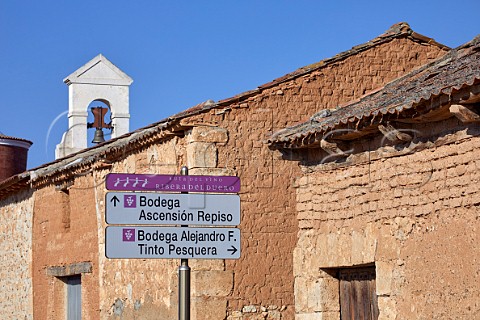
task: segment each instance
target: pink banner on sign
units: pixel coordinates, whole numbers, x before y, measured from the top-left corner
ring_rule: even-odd
[[[177,192],[191,192],[214,193],[238,193],[240,190],[240,178],[233,176],[204,176],[164,175],[132,174],[116,173],[107,174],[106,183],[107,190],[130,191],[154,191]]]

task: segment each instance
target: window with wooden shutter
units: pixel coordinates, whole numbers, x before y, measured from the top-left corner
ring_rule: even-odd
[[[371,267],[339,269],[338,274],[340,293],[340,306],[341,320],[377,320],[379,315],[376,291],[376,283],[375,266]]]

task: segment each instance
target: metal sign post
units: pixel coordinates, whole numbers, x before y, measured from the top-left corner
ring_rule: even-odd
[[[179,299],[178,314],[179,320],[190,320],[190,268],[188,264],[188,259],[181,259],[181,264],[178,269],[179,274]],[[180,174],[186,177],[188,174],[188,169],[186,166],[182,166]],[[186,225],[183,226],[187,227]]]

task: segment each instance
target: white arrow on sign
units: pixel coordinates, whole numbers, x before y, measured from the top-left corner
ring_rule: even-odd
[[[240,230],[237,228],[210,228],[206,227],[202,228],[178,227],[160,227],[118,226],[110,226],[106,228],[106,239],[105,241],[107,258],[130,258],[153,259],[172,258],[177,259],[239,259],[240,255]]]
[[[235,226],[240,224],[240,197],[235,194],[204,194],[158,193],[136,192],[127,193],[121,192],[108,192],[106,196],[105,220],[109,224],[173,225],[198,225],[221,226]]]

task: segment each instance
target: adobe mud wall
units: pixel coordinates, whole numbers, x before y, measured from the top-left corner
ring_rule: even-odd
[[[304,76],[275,86],[238,103],[184,120],[184,123],[203,124],[225,128],[229,135],[228,143],[217,146],[218,167],[230,169],[241,178],[242,221],[240,227],[242,231],[242,255],[240,260],[226,262],[228,270],[234,271],[234,286],[228,301],[230,320],[259,316],[270,306],[278,307],[284,319],[294,319],[294,285],[292,252],[297,241],[298,224],[296,218],[295,190],[292,186],[294,178],[302,174],[297,164],[283,159],[270,151],[264,141],[272,132],[307,119],[315,112],[327,108],[335,108],[376,88],[412,69],[444,54],[438,47],[421,45],[406,39],[396,39],[387,44],[373,48]],[[245,307],[256,312],[243,312]]]
[[[480,276],[477,269],[480,258],[479,240],[480,218],[479,214],[480,196],[480,130],[474,125],[445,133],[430,141],[413,143],[406,149],[385,148],[352,156],[349,163],[336,165],[328,164],[307,167],[308,172],[298,181],[297,190],[299,237],[294,256],[296,319],[339,319],[338,279],[332,274],[337,268],[373,264],[376,268],[376,290],[381,319],[473,319],[479,314]],[[433,133],[446,125],[438,123],[424,126],[424,132]]]
[[[98,319],[99,300],[98,257],[98,227],[96,213],[96,200],[91,175],[78,176],[67,188],[51,186],[40,189],[35,194],[33,225],[33,249],[32,260],[34,319],[65,319],[66,287],[63,277],[81,274],[82,290],[82,319]],[[73,266],[86,263],[92,267],[89,268],[77,268]]]

